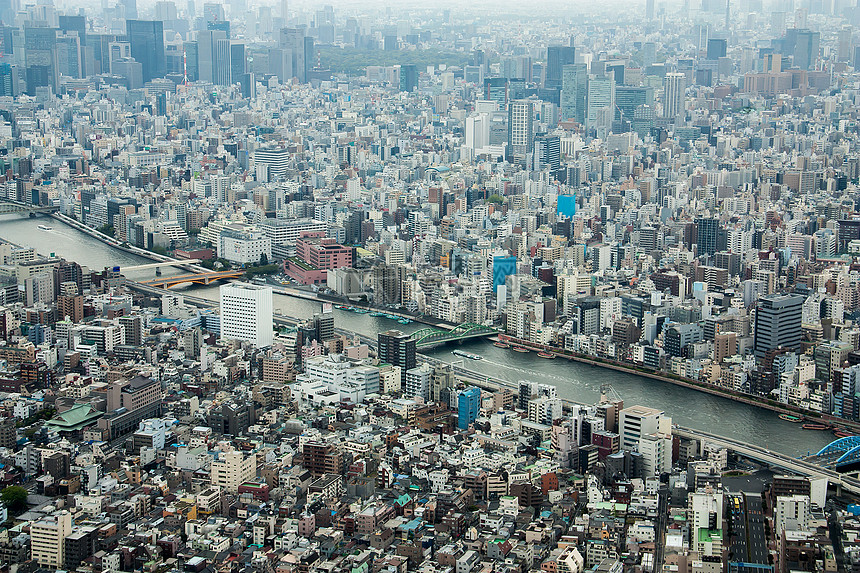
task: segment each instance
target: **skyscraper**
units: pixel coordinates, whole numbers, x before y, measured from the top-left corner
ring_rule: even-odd
[[[307,71],[312,67],[313,55],[313,39],[305,37],[304,29],[300,28],[283,28],[280,33],[279,49],[289,50],[290,54],[291,73],[286,77],[293,77],[298,78],[301,83],[307,82]]]
[[[405,92],[412,92],[417,88],[418,82],[418,75],[417,66],[414,64],[404,64],[400,66],[399,83],[399,90]]]
[[[406,372],[416,367],[416,342],[412,336],[397,330],[390,330],[378,334],[378,354],[380,363],[387,363],[401,368],[401,374],[402,382],[406,381]]]
[[[27,92],[34,95],[36,87],[50,86],[56,91],[58,86],[57,35],[57,30],[53,28],[24,25],[24,53],[27,72]]]
[[[164,77],[165,71],[165,53],[163,31],[163,25],[161,21],[127,20],[127,34],[131,49],[131,54],[134,59],[141,64],[144,82],[150,81],[154,78]]]
[[[575,63],[575,47],[571,46],[549,46],[547,49],[547,63],[545,83],[545,87],[550,88],[562,88],[562,77],[563,67]]]
[[[218,41],[226,41],[227,37],[226,32],[219,30],[202,30],[198,32],[197,41],[197,68],[199,79],[205,81],[216,83],[216,64],[218,45]]]
[[[562,66],[562,89],[560,98],[561,106],[561,120],[572,120],[584,125],[585,119],[588,79],[587,66],[584,64],[570,64]]]
[[[788,348],[795,351],[800,350],[803,297],[794,295],[783,295],[775,294],[761,297],[756,308],[755,323],[754,350],[756,357],[760,359],[764,357],[767,352],[779,348]]]
[[[224,86],[232,84],[231,77],[231,44],[229,39],[222,38],[215,41],[214,57],[213,64],[213,83]]]
[[[243,283],[234,283],[220,286],[220,294],[221,330],[220,334],[222,339],[247,341],[259,348],[272,345],[273,336],[273,322],[272,289],[268,287]]]
[[[589,78],[587,90],[587,110],[586,125],[590,127],[600,125],[605,125],[607,120],[611,122],[614,117],[615,111],[615,89],[616,83],[614,79],[606,77]]]
[[[533,152],[534,144],[534,130],[533,126],[534,112],[534,102],[530,100],[518,100],[513,102],[509,105],[508,128],[508,136],[509,154],[515,161],[524,159]]]
[[[697,230],[697,251],[699,255],[705,254],[712,255],[716,252],[717,248],[718,235],[719,231],[719,220],[714,218],[699,218],[696,220]]]
[[[686,77],[683,73],[671,72],[664,77],[663,84],[664,91],[663,96],[663,117],[669,119],[673,119],[684,112],[686,81]]]

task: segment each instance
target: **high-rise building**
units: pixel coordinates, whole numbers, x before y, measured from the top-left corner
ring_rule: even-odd
[[[613,78],[605,77],[596,77],[588,80],[587,88],[586,115],[586,125],[590,127],[599,125],[603,126],[611,122],[615,114],[615,93],[616,83]]]
[[[712,255],[717,251],[717,244],[719,231],[720,227],[719,220],[715,218],[700,218],[696,220],[697,230],[697,247],[699,255],[705,254]]]
[[[457,394],[458,429],[467,430],[469,426],[477,417],[480,409],[481,395],[480,389],[476,387],[470,387],[464,390],[460,390]]]
[[[760,297],[755,316],[754,351],[757,358],[763,358],[768,351],[779,348],[787,348],[795,351],[800,350],[803,297],[794,295],[783,295],[776,294]]]
[[[227,36],[225,32],[220,30],[200,30],[197,36],[197,72],[200,80],[209,82],[216,83],[216,70],[219,66],[216,64],[218,45],[219,41],[227,41]],[[223,61],[219,64],[224,65],[227,63]]]
[[[414,64],[404,64],[400,66],[399,77],[399,90],[405,92],[411,92],[418,88],[418,75],[417,66]]]
[[[294,77],[303,83],[307,81],[307,73],[313,64],[313,38],[306,37],[303,29],[299,28],[283,28],[280,33],[279,48],[289,51],[289,56],[291,70],[286,76],[291,78]]]
[[[534,115],[534,102],[530,100],[517,100],[510,104],[508,110],[508,139],[509,151],[508,155],[515,160],[523,160],[527,156],[533,152],[534,144],[534,129],[533,125]]]
[[[380,363],[387,363],[401,368],[401,373],[402,381],[406,381],[406,374],[408,370],[415,368],[416,364],[416,340],[410,335],[397,330],[389,330],[378,334],[378,354]]]
[[[584,125],[585,120],[588,83],[588,73],[586,64],[570,64],[562,66],[562,87],[560,99],[561,114],[560,119],[564,121],[572,120]]]
[[[165,53],[163,29],[162,21],[126,20],[128,41],[131,47],[131,56],[141,64],[144,83],[150,81],[154,78],[162,78],[165,73]]]
[[[558,134],[542,134],[535,137],[534,147],[535,151],[535,166],[537,170],[547,166],[553,172],[557,171],[561,168],[560,137]]]
[[[231,73],[232,69],[231,62],[231,41],[226,38],[220,38],[215,41],[214,50],[213,84],[224,86],[232,84]]]
[[[575,47],[571,46],[549,46],[547,49],[547,63],[545,83],[545,87],[550,88],[562,88],[562,77],[563,67],[575,63]]]
[[[65,538],[72,532],[72,517],[68,511],[62,510],[30,523],[31,558],[41,566],[58,570],[65,566]]]
[[[706,59],[711,60],[718,60],[719,58],[726,57],[727,53],[727,40],[723,38],[709,38],[707,44]]]
[[[663,117],[669,119],[673,119],[680,115],[684,112],[686,81],[686,77],[683,73],[675,72],[671,72],[666,74],[663,81]]]
[[[272,289],[269,287],[244,283],[235,283],[220,286],[220,334],[222,339],[233,339],[247,341],[259,348],[272,345],[273,336],[273,322]]]
[[[428,364],[425,363],[420,366],[412,368],[405,372],[405,386],[404,397],[413,399],[418,398],[426,402],[430,400],[430,390],[432,374],[432,370]]]
[[[640,440],[644,435],[653,434],[659,431],[663,417],[663,412],[659,410],[643,406],[635,405],[621,410],[619,416],[620,436],[621,440],[620,444],[621,448],[626,450],[637,451]]]
[[[57,30],[54,28],[25,25],[24,30],[24,59],[27,70],[27,94],[35,94],[35,88],[49,86],[56,90],[58,86],[59,77],[57,45]]]

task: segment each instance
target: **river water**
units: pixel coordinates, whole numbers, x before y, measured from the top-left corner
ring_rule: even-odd
[[[664,410],[676,423],[751,443],[790,455],[801,455],[816,451],[834,439],[829,432],[802,430],[799,425],[781,420],[772,412],[660,381],[560,359],[548,360],[540,358],[534,353],[524,354],[498,348],[485,341],[471,341],[458,346],[462,350],[484,356],[482,360],[465,360],[467,368],[513,383],[525,379],[556,385],[561,397],[591,404],[599,398],[601,385],[609,383],[627,405],[640,404]],[[141,257],[122,252],[56,220],[10,215],[0,217],[0,238],[22,245],[35,247],[38,252],[46,254],[52,253],[95,270],[116,265],[127,267],[151,262]],[[385,318],[334,310],[337,327],[375,337],[378,332],[393,329],[410,332],[425,326],[415,323],[404,325]],[[297,318],[311,317],[321,306],[312,301],[275,294],[274,301],[275,312]],[[193,295],[218,300],[218,285],[192,288]],[[434,357],[448,361],[460,360],[451,354],[452,347],[440,347],[426,353]],[[130,278],[140,280],[155,277],[152,269],[123,272]],[[38,230],[39,223],[53,227],[51,231]],[[180,271],[164,268],[164,277]]]

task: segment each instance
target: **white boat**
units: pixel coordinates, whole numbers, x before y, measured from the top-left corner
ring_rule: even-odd
[[[52,231],[53,229],[54,228],[44,225],[40,224],[36,227],[39,229],[45,231]]]
[[[459,350],[453,350],[452,354],[463,357],[468,358],[472,360],[480,360],[483,358],[482,356],[466,352]]]

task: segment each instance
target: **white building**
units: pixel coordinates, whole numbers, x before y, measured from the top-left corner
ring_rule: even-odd
[[[65,552],[65,538],[72,532],[72,517],[68,511],[59,511],[50,516],[46,516],[30,524],[31,550],[31,558],[42,566],[58,570],[64,568]]]
[[[425,402],[429,400],[430,381],[432,373],[431,368],[426,363],[411,369],[406,372],[406,382],[405,397],[410,398],[422,398]]]
[[[259,348],[271,345],[273,340],[273,318],[272,291],[271,287],[241,283],[233,283],[220,286],[220,334],[222,339],[247,341]]]
[[[792,496],[781,496],[777,498],[775,510],[775,526],[777,537],[781,535],[783,531],[807,531],[809,519],[810,500],[808,496],[802,495],[794,495]]]
[[[267,260],[272,260],[271,239],[262,232],[255,230],[237,230],[229,228],[223,228],[220,234],[218,249],[218,256],[235,263],[243,264],[260,262],[262,256],[265,255]]]
[[[226,492],[237,493],[239,485],[255,478],[257,469],[256,460],[256,454],[252,453],[246,455],[238,451],[220,453],[218,459],[213,461],[210,468],[211,485],[223,488]]]

